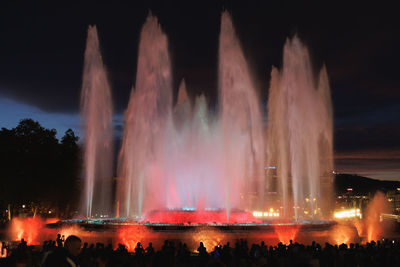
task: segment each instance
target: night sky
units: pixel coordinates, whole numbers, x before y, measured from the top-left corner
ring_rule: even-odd
[[[400,78],[399,74],[400,46],[398,11],[395,6],[381,1],[368,5],[367,1],[352,4],[335,1],[262,1],[130,1],[130,5],[100,4],[94,1],[73,5],[68,2],[40,5],[35,1],[11,5],[1,2],[0,10],[0,127],[14,128],[20,119],[29,117],[39,121],[44,127],[57,129],[59,138],[70,127],[79,134],[79,104],[84,50],[88,25],[97,25],[104,59],[112,86],[115,110],[115,131],[117,137],[121,135],[122,123],[122,113],[127,106],[130,90],[135,81],[139,32],[149,11],[158,17],[162,27],[168,36],[173,67],[175,94],[182,77],[186,80],[190,97],[203,93],[207,96],[211,107],[215,107],[217,102],[217,58],[220,15],[223,9],[230,11],[264,108],[266,107],[271,67],[273,65],[280,67],[282,60],[282,48],[286,38],[297,34],[309,48],[315,70],[326,64],[330,82],[334,107],[335,143],[335,171],[353,173],[380,179],[400,180]]]

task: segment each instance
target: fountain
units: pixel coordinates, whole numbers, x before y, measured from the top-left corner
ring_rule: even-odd
[[[267,166],[273,166],[269,169],[268,178],[268,190],[278,192],[281,197],[283,210],[285,217],[293,217],[297,220],[302,219],[307,212],[313,218],[328,217],[332,207],[331,202],[333,198],[332,189],[333,154],[332,145],[332,110],[328,80],[325,66],[321,70],[318,81],[313,76],[311,64],[307,49],[303,46],[298,38],[287,40],[284,47],[283,66],[281,71],[273,68],[271,74],[271,81],[268,105],[268,138],[267,142],[268,160]]]
[[[180,85],[176,105],[173,107],[172,73],[167,38],[155,17],[150,14],[141,30],[136,84],[131,93],[128,107],[125,113],[125,127],[118,165],[117,204],[119,217],[140,221],[152,220],[155,211],[180,210],[198,211],[217,210],[225,212],[227,216],[219,223],[230,223],[230,212],[264,210],[272,206],[283,218],[296,220],[328,218],[330,208],[329,197],[332,185],[332,111],[329,86],[325,66],[321,71],[317,81],[313,74],[308,52],[297,37],[287,41],[284,47],[282,70],[272,69],[268,108],[268,128],[264,123],[259,97],[250,77],[249,70],[228,12],[223,12],[221,19],[221,30],[219,44],[219,111],[213,113],[208,110],[207,101],[204,96],[195,97],[194,106],[188,97],[184,80]],[[93,215],[92,203],[98,203],[102,210],[102,214],[110,214],[110,178],[111,132],[111,105],[110,90],[100,55],[96,29],[90,26],[85,57],[84,80],[82,94],[83,114],[86,119],[85,182],[85,204],[87,217]],[[273,201],[263,195],[276,192]]]
[[[132,218],[141,218],[143,209],[147,210],[157,208],[167,200],[165,184],[168,178],[165,167],[165,145],[166,131],[171,122],[172,90],[172,84],[171,65],[167,45],[167,38],[161,30],[156,18],[149,15],[141,31],[139,48],[138,65],[136,79],[136,90],[132,92],[126,116],[125,128],[119,163],[119,180],[117,195],[121,216]]]
[[[185,83],[180,84],[177,105],[173,108],[172,101],[171,69],[166,37],[160,28],[156,18],[150,15],[143,27],[140,40],[137,77],[135,91],[132,91],[126,117],[124,137],[120,154],[119,171],[120,180],[117,193],[121,216],[146,220],[145,214],[153,210],[180,209],[194,209],[198,210],[211,209],[225,210],[227,215],[224,221],[229,222],[229,213],[231,209],[250,209],[252,204],[240,200],[255,192],[261,197],[263,192],[264,139],[260,104],[250,80],[250,76],[228,13],[222,15],[220,45],[220,84],[221,112],[215,116],[208,111],[205,96],[197,97],[193,108],[187,96]]]
[[[308,51],[296,36],[285,43],[281,70],[272,68],[268,106],[268,124],[265,123],[264,109],[253,82],[229,13],[222,12],[219,44],[219,109],[215,112],[209,110],[207,100],[204,95],[196,96],[193,102],[189,97],[184,79],[180,85],[175,106],[173,96],[171,61],[168,50],[168,41],[156,18],[150,14],[143,25],[140,35],[136,83],[131,92],[128,107],[125,113],[125,124],[122,143],[118,158],[115,218],[89,218],[99,214],[111,214],[110,188],[111,180],[111,93],[101,59],[96,30],[93,26],[89,28],[82,91],[83,115],[86,120],[85,178],[84,205],[87,219],[67,220],[60,224],[76,224],[89,229],[115,229],[120,227],[131,233],[143,232],[137,228],[128,230],[123,227],[148,227],[149,231],[172,231],[174,236],[180,230],[214,227],[212,231],[228,231],[235,237],[249,238],[248,233],[256,231],[252,238],[278,238],[287,241],[305,231],[325,231],[334,224],[330,220],[333,160],[332,162],[332,110],[327,73],[324,66],[317,79],[313,74]],[[276,234],[264,236],[271,232]]]
[[[263,195],[265,190],[264,181],[264,160],[265,154],[263,128],[263,119],[261,115],[260,101],[250,78],[249,70],[234,29],[231,18],[228,12],[223,12],[221,19],[221,30],[219,44],[219,76],[221,116],[221,125],[222,129],[224,169],[223,176],[227,181],[226,185],[227,197],[226,208],[228,213],[231,207],[235,207],[235,200],[242,196],[246,199],[250,200],[250,194],[256,195],[258,203],[248,203],[238,206],[243,209],[256,208],[263,208]]]
[[[113,151],[112,138],[112,107],[111,92],[105,69],[103,65],[99,47],[99,42],[96,27],[89,27],[84,62],[81,102],[83,123],[85,132],[84,165],[84,187],[82,199],[83,205],[81,211],[88,219],[93,216],[98,217],[109,216],[111,211],[111,188],[112,166],[112,155]]]

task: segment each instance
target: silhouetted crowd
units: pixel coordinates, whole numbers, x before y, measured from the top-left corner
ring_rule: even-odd
[[[208,251],[204,244],[200,242],[197,252],[190,251],[186,244],[176,243],[166,240],[161,249],[156,251],[151,242],[145,248],[139,242],[133,252],[129,252],[124,244],[119,244],[115,250],[110,243],[107,247],[103,243],[92,244],[82,243],[79,237],[71,236],[65,239],[59,235],[56,240],[44,241],[41,250],[35,250],[33,246],[28,246],[26,242],[22,239],[18,246],[6,252],[7,257],[0,260],[0,266],[38,266],[49,267],[53,266],[62,267],[79,266],[83,267],[122,266],[280,266],[308,266],[312,267],[325,266],[333,267],[362,266],[400,266],[400,242],[392,240],[385,240],[369,243],[365,245],[353,244],[332,245],[326,242],[324,247],[314,242],[308,246],[290,241],[289,246],[280,243],[276,246],[268,246],[263,242],[249,246],[246,240],[240,240],[232,246],[229,242],[224,245],[219,245]],[[2,250],[7,250],[7,246],[3,243]]]

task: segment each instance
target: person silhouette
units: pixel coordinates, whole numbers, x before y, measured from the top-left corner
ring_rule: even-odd
[[[56,243],[57,243],[57,247],[61,248],[62,246],[63,248],[63,241],[60,234],[57,234]]]
[[[150,242],[148,246],[145,250],[146,255],[151,256],[153,256],[155,253],[154,249],[152,245],[152,242]]]
[[[140,242],[138,242],[136,248],[135,247],[135,252],[136,256],[140,257],[143,256],[145,251],[144,250]]]
[[[208,255],[206,249],[206,248],[203,243],[204,242],[200,242],[200,245],[198,249],[196,250],[199,252],[199,256],[202,257],[204,257]]]

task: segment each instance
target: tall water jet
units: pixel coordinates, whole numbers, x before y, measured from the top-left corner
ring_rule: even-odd
[[[130,106],[126,115],[128,119],[125,126],[124,144],[131,142],[132,149],[122,147],[119,174],[121,178],[121,184],[126,184],[126,192],[121,185],[117,194],[120,199],[121,215],[129,217],[141,217],[144,208],[155,209],[163,206],[163,193],[166,188],[158,188],[164,185],[165,174],[163,170],[163,163],[160,159],[163,153],[165,127],[171,119],[172,95],[172,88],[171,67],[168,49],[167,37],[162,31],[155,16],[149,15],[141,31],[139,49],[135,91],[131,95]]]
[[[297,37],[287,41],[284,47],[283,66],[280,72],[276,68],[272,69],[268,108],[268,166],[275,166],[278,183],[276,190],[281,194],[283,211],[289,217],[294,216],[295,220],[303,218],[305,214],[314,218],[320,218],[324,210],[327,214],[330,210],[331,200],[333,161],[332,152],[332,109],[328,79],[325,67],[321,70],[318,81],[314,78],[308,52]],[[269,175],[269,187],[272,183],[273,175]]]
[[[265,189],[264,182],[265,177],[264,172],[264,160],[265,156],[263,127],[263,120],[261,115],[259,99],[250,77],[249,70],[238,39],[235,32],[230,15],[226,11],[222,13],[221,22],[221,29],[219,43],[219,94],[220,98],[223,144],[224,169],[225,171],[224,176],[226,189],[226,207],[229,215],[229,210],[233,207],[237,207],[246,208],[258,206],[260,209],[263,205],[263,197]],[[237,203],[241,197],[247,199],[249,203]],[[250,203],[252,198],[251,195],[256,197],[258,203]]]
[[[284,96],[284,92],[285,88],[280,88],[279,83],[279,71],[273,67],[271,73],[270,87],[269,91],[268,106],[267,148],[267,192],[279,192],[280,194],[282,208],[281,213],[286,218],[290,217],[292,210],[288,207],[293,206],[291,185],[289,187],[289,158],[287,152],[289,148],[289,142],[287,121],[287,100]]]
[[[188,97],[185,80],[183,79],[180,84],[178,91],[178,96],[177,100],[176,105],[174,108],[174,123],[176,128],[180,130],[183,130],[183,126],[184,127],[189,124],[191,119],[192,113],[192,108],[190,100]]]
[[[134,163],[133,152],[136,149],[135,146],[134,132],[132,128],[127,126],[133,125],[135,118],[134,107],[135,103],[134,88],[132,88],[129,100],[128,107],[124,114],[125,124],[123,139],[120,152],[119,151],[118,168],[118,175],[120,179],[117,185],[117,198],[118,208],[117,212],[119,216],[121,211],[123,215],[128,216],[131,209],[132,201],[136,198],[131,194],[135,192],[138,187],[138,181],[131,178],[135,177]],[[122,211],[121,208],[126,209]],[[124,198],[121,199],[122,195]]]
[[[112,156],[113,152],[112,131],[112,102],[110,86],[107,77],[100,52],[97,30],[95,26],[89,26],[84,61],[84,67],[81,97],[81,111],[85,134],[84,165],[84,179],[83,202],[82,210],[87,217],[106,215],[110,216],[112,171]]]
[[[320,173],[320,192],[321,196],[324,196],[324,200],[320,203],[322,215],[326,217],[331,216],[330,211],[332,211],[334,207],[334,202],[332,201],[333,193],[333,172],[334,168],[333,157],[333,110],[331,98],[331,94],[326,66],[324,65],[319,73],[318,86],[319,97],[321,100],[322,110],[319,114],[319,120],[322,125],[320,127],[320,135],[318,140]]]

